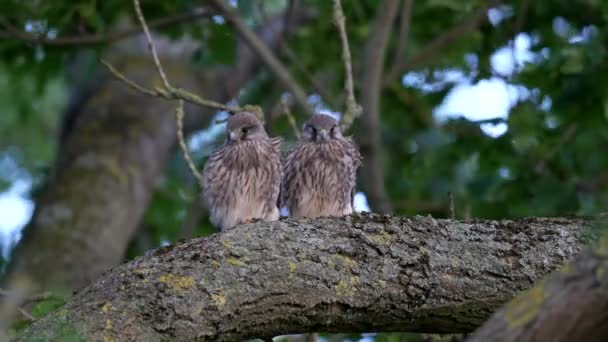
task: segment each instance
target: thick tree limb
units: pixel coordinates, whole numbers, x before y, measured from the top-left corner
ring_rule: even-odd
[[[608,235],[600,241],[600,245],[588,250],[581,256],[532,288],[517,297],[502,308],[467,340],[471,342],[480,341],[550,341],[555,342],[578,341],[605,341],[608,333]]]
[[[269,337],[282,334],[318,331],[375,331],[468,332],[483,322],[496,307],[578,254],[584,245],[583,234],[588,223],[581,219],[544,218],[496,221],[475,220],[466,222],[419,217],[406,218],[356,214],[348,217],[312,220],[264,222],[239,226],[226,232],[161,249],[112,270],[72,298],[65,307],[37,322],[17,340],[23,341],[38,337],[48,340],[59,340],[63,332],[70,331],[89,340],[127,340],[148,341],[171,340],[230,341],[254,337]]]
[[[357,139],[365,162],[361,169],[361,176],[363,189],[367,196],[373,212],[392,213],[392,206],[385,188],[384,175],[384,166],[382,152],[382,129],[380,121],[380,101],[383,88],[381,83],[384,67],[385,57],[388,40],[399,5],[399,0],[384,0],[378,8],[371,34],[366,44],[364,62],[365,68],[361,77],[362,93],[362,102],[364,113],[361,119],[363,128],[358,132]]]

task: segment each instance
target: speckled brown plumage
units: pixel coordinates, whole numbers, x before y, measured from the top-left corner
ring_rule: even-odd
[[[330,116],[318,114],[312,117],[304,126],[302,137],[296,146],[286,157],[284,169],[284,176],[281,194],[281,205],[288,209],[291,217],[305,217],[314,218],[324,216],[340,216],[352,213],[353,209],[353,194],[356,181],[356,172],[361,163],[361,156],[355,144],[349,139],[342,136],[337,121]]]
[[[210,212],[210,221],[221,230],[233,227],[241,223],[255,219],[260,219],[268,221],[276,220],[280,217],[277,204],[282,176],[282,169],[280,149],[281,138],[269,138],[260,121],[252,113],[242,112],[229,117],[227,124],[227,131],[228,135],[224,144],[212,154],[205,166],[203,173],[205,183],[204,192],[204,197]]]

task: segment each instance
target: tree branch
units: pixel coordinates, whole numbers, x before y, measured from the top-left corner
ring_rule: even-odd
[[[401,62],[405,57],[410,35],[411,18],[414,0],[405,0],[402,6],[402,11],[400,15],[400,26],[399,33],[397,39],[397,46],[395,50],[395,55],[391,66],[387,74],[388,75],[398,74],[400,72],[398,70]]]
[[[280,50],[288,59],[290,63],[294,65],[299,72],[308,82],[312,87],[321,97],[324,102],[333,105],[334,101],[329,90],[324,87],[306,68],[304,64],[300,62],[298,57],[289,47],[285,41],[284,37],[288,30],[284,30],[282,37],[284,38],[279,41]],[[294,1],[290,0],[285,15],[283,16],[284,20],[284,27],[290,21],[289,17],[293,16]],[[264,4],[260,1],[255,1],[264,22],[268,22],[268,16],[266,12]]]
[[[0,37],[5,38],[11,38],[42,45],[58,47],[93,45],[116,42],[142,32],[142,27],[135,27],[113,32],[102,34],[85,35],[68,37],[49,38],[42,36],[38,36],[25,32],[13,25],[4,17],[0,17],[0,26],[4,27],[6,31],[0,31]],[[196,8],[186,12],[150,21],[148,25],[150,29],[159,28],[181,23],[192,21],[202,18],[207,18],[211,16],[210,13],[200,8]]]
[[[61,334],[70,331],[88,340],[119,339],[143,341],[168,340],[231,341],[257,337],[267,338],[281,334],[320,331],[337,332],[402,331],[467,332],[479,325],[502,303],[575,256],[583,249],[587,222],[582,219],[543,218],[495,221],[476,220],[470,221],[438,220],[428,217],[394,217],[372,214],[313,220],[286,220],[246,224],[210,237],[191,240],[176,246],[164,247],[112,270],[69,300],[66,306],[34,323],[17,341],[30,340],[34,337],[49,340],[60,340]]]
[[[152,55],[154,63],[156,67],[158,73],[161,78],[164,87],[166,91],[170,92],[172,88],[163,69],[161,64],[154,44],[151,37],[150,32],[142,13],[140,4],[138,0],[133,0],[134,8],[137,18],[144,32],[148,45],[148,47]]]
[[[364,191],[374,212],[388,213],[392,212],[392,206],[386,192],[384,177],[384,165],[382,155],[382,129],[380,121],[380,101],[383,88],[381,83],[388,40],[399,5],[399,0],[384,0],[378,8],[371,33],[366,43],[364,61],[365,68],[361,77],[362,93],[362,102],[365,113],[362,118],[362,128],[359,132],[357,139],[365,162],[361,171]]]
[[[267,66],[272,73],[294,97],[295,100],[298,104],[307,114],[312,116],[315,112],[308,102],[306,93],[293,78],[285,67],[274,54],[263,42],[246,24],[240,16],[222,0],[212,0],[211,2],[224,17],[229,22],[230,22],[243,39],[248,43],[250,47],[260,58]]]
[[[397,61],[399,65],[391,70],[393,72],[386,75],[383,84],[386,87],[395,82],[408,70],[415,68],[428,63],[442,50],[465,35],[476,30],[487,18],[487,11],[491,8],[496,6],[501,1],[497,0],[488,0],[485,6],[484,6],[474,14],[467,18],[461,23],[451,28],[440,35],[424,46],[408,59]]]

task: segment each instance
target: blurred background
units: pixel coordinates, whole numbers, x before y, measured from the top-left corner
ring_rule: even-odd
[[[509,1],[462,0],[344,0],[343,4],[352,55],[356,94],[365,111],[350,129],[366,160],[357,180],[356,210],[412,215],[451,216],[448,193],[452,193],[456,218],[510,218],[528,216],[593,215],[605,210],[608,199],[608,2],[599,0]],[[160,83],[129,1],[109,0],[1,0],[0,5],[0,269],[5,280],[16,274],[27,274],[37,288],[71,290],[83,287],[105,270],[157,247],[183,239],[215,233],[199,200],[199,188],[177,147],[172,103],[136,93],[114,79],[98,61],[104,57],[129,78],[149,87]],[[285,137],[285,149],[296,141],[282,105],[289,106],[299,126],[306,120],[303,101],[318,111],[340,117],[344,109],[344,71],[339,37],[332,20],[332,2],[323,0],[269,0],[227,1],[248,29],[256,32],[267,49],[279,57],[305,95],[293,96],[212,1],[171,0],[165,1],[142,0],[142,7],[171,83],[212,100],[228,104],[258,104],[263,108],[268,132]],[[190,150],[199,169],[212,150],[222,143],[224,124],[215,122],[227,113],[187,105],[185,127]],[[400,340],[404,335],[383,334],[365,339]],[[334,340],[363,338],[359,336],[333,336]]]

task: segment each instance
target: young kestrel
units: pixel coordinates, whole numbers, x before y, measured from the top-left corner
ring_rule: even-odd
[[[317,114],[304,124],[302,136],[295,147],[287,156],[284,168],[284,177],[282,187],[281,204],[288,209],[291,217],[298,218],[303,217],[314,218],[324,216],[340,216],[347,215],[353,212],[353,200],[357,169],[361,164],[361,156],[356,146],[350,139],[343,136],[336,120],[328,115]]]
[[[241,223],[255,219],[259,219],[267,221],[277,220],[280,215],[277,205],[282,175],[282,166],[280,150],[281,138],[270,138],[265,131],[261,122],[252,114],[248,112],[242,112],[232,115],[227,122],[227,137],[224,145],[215,151],[206,163],[203,173],[205,185],[203,194],[209,209],[211,222],[221,230],[225,230]]]

